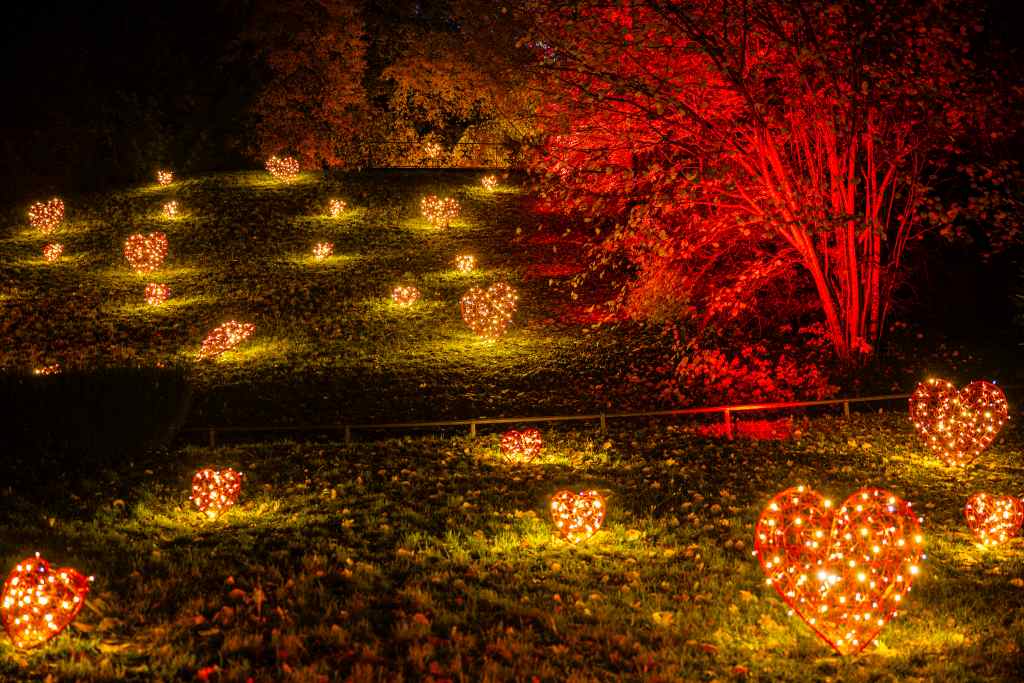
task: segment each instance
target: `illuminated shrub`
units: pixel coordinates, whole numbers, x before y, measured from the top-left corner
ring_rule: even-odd
[[[144,295],[146,303],[154,306],[163,304],[169,297],[170,293],[170,289],[168,285],[159,283],[148,283],[145,288]]]
[[[38,202],[31,205],[28,211],[28,215],[31,226],[39,230],[44,235],[52,233],[63,221],[65,208],[62,200],[58,198],[53,198],[45,202]]]
[[[472,272],[476,266],[476,260],[474,255],[457,255],[455,261],[455,269],[461,272]]]
[[[175,200],[171,200],[173,201],[168,202],[163,205],[163,212],[165,217],[169,219],[176,218],[179,214],[179,203]]]
[[[1012,537],[1017,535],[1024,521],[1024,502],[1013,496],[997,496],[985,493],[975,493],[968,500],[965,507],[965,516],[969,527],[982,544],[990,546],[1004,543]]]
[[[54,375],[62,373],[62,369],[59,363],[55,363],[48,365],[33,369],[33,374],[38,375]]]
[[[336,218],[341,216],[347,207],[346,203],[340,199],[330,199],[328,206],[328,213],[330,217]]]
[[[51,568],[48,562],[36,553],[35,557],[26,559],[17,564],[7,577],[0,598],[0,618],[7,633],[16,648],[25,649],[38,646],[57,635],[73,621],[84,604],[92,578],[84,576],[72,568]]]
[[[269,173],[275,178],[279,180],[290,180],[296,178],[300,171],[299,161],[292,157],[286,157],[280,158],[276,156],[271,156],[266,162],[265,166]]]
[[[506,283],[496,283],[486,290],[475,287],[469,290],[460,300],[462,316],[467,325],[478,335],[488,338],[497,338],[505,332],[516,309],[518,297],[516,291]]]
[[[392,299],[395,304],[400,306],[407,307],[413,304],[421,298],[421,292],[414,286],[396,286],[392,292]]]
[[[421,212],[424,218],[434,226],[444,228],[449,227],[451,221],[459,215],[460,209],[459,203],[455,199],[450,197],[442,199],[434,195],[425,196],[421,201]]]
[[[236,504],[242,486],[242,475],[231,468],[220,470],[206,468],[196,472],[192,481],[192,494],[190,499],[200,511],[213,518],[218,516]]]
[[[560,490],[552,497],[550,505],[553,522],[560,536],[573,544],[589,539],[599,530],[604,520],[606,508],[605,499],[595,490],[582,491],[578,494],[568,490]]]
[[[771,585],[796,614],[816,633],[841,655],[854,654],[868,646],[897,613],[918,572],[923,553],[923,542],[918,519],[909,503],[882,489],[864,488],[854,493],[836,509],[829,500],[809,488],[798,486],[777,494],[761,514],[755,529],[755,551]]]
[[[251,323],[240,323],[232,319],[213,329],[203,341],[198,355],[200,359],[212,358],[236,347],[252,335],[255,330],[255,325]]]
[[[313,250],[313,254],[316,261],[322,261],[332,255],[334,246],[333,243],[327,242],[322,242],[314,245]]]
[[[975,380],[959,391],[947,380],[933,378],[919,384],[909,400],[910,416],[913,424],[932,452],[949,466],[967,466],[993,441],[1008,418],[1008,405],[1003,391],[993,383]]]
[[[59,260],[63,253],[63,245],[58,243],[51,243],[45,245],[42,252],[43,258],[47,263],[53,263]]]
[[[506,460],[511,463],[529,463],[539,456],[543,446],[543,439],[540,431],[534,428],[528,428],[521,431],[509,430],[502,435],[501,442],[501,451]]]
[[[157,181],[159,185],[164,186],[170,185],[174,179],[174,175],[172,171],[166,170],[157,170]]]
[[[489,191],[493,191],[498,185],[498,180],[496,176],[492,175],[487,175],[489,176],[485,176],[481,179],[481,183],[484,188]]]
[[[160,267],[168,251],[168,243],[166,235],[162,232],[153,232],[148,235],[138,234],[133,234],[126,239],[124,247],[125,258],[136,273],[151,273]]]

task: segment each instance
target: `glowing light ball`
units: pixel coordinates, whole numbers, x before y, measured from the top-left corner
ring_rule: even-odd
[[[255,325],[251,323],[240,323],[232,319],[213,329],[203,341],[198,355],[199,359],[213,358],[236,347],[253,334],[255,330]]]
[[[534,428],[528,428],[521,431],[509,430],[502,435],[500,447],[503,455],[509,463],[529,463],[539,456],[543,446],[543,439],[540,431]]]
[[[596,491],[590,490],[577,493],[567,490],[561,490],[553,495],[550,506],[553,522],[561,537],[574,544],[589,539],[599,530],[605,517],[606,505],[604,498]]]
[[[869,645],[896,614],[919,571],[919,564],[923,556],[923,537],[911,504],[883,489],[865,488],[854,493],[836,509],[829,500],[809,488],[798,486],[778,493],[762,512],[755,529],[755,552],[771,584],[794,612],[820,637],[841,655],[855,654]]]
[[[145,288],[144,293],[144,297],[147,304],[153,306],[162,305],[169,297],[170,293],[170,289],[168,285],[159,283],[149,283]]]
[[[392,299],[395,304],[400,306],[407,307],[413,304],[421,298],[421,292],[414,286],[396,286],[392,292]]]
[[[63,201],[59,198],[53,198],[45,202],[37,202],[31,205],[28,211],[28,217],[31,226],[39,230],[42,234],[46,235],[51,233],[60,225],[64,218],[64,213],[65,209]]]
[[[63,253],[64,245],[57,243],[51,243],[45,245],[42,252],[43,258],[47,263],[53,263],[59,260]]]
[[[429,142],[424,144],[424,152],[427,157],[433,159],[439,157],[442,151],[441,143],[433,142]]]
[[[159,268],[166,256],[168,249],[168,241],[166,235],[162,232],[154,232],[147,235],[139,234],[133,234],[126,239],[124,247],[125,258],[136,273],[151,273]]]
[[[518,295],[512,287],[505,283],[497,283],[485,290],[475,287],[469,290],[460,300],[462,316],[467,325],[478,335],[488,338],[497,338],[505,332],[517,307]]]
[[[913,424],[932,452],[949,466],[966,466],[976,459],[985,448],[991,444],[1008,418],[1008,405],[1003,391],[993,383],[982,381],[974,381],[958,391],[952,383],[946,380],[933,378],[919,384],[909,400],[910,416]]]
[[[455,261],[455,269],[461,272],[472,272],[476,266],[476,260],[474,255],[457,255]]]
[[[172,171],[166,170],[157,170],[157,181],[159,185],[163,186],[167,186],[171,184],[174,179],[174,175]]]
[[[178,216],[179,212],[179,205],[177,201],[171,201],[163,204],[163,212],[165,217],[170,219]]]
[[[235,470],[228,468],[221,470],[207,468],[197,471],[192,480],[192,493],[190,499],[200,511],[213,518],[218,516],[236,504],[241,488],[243,475]]]
[[[73,568],[52,568],[37,552],[34,557],[23,560],[10,572],[0,594],[0,619],[15,648],[24,649],[36,647],[57,635],[73,621],[83,606],[92,577],[86,577]]]
[[[275,178],[279,180],[290,180],[295,178],[299,175],[300,167],[298,160],[292,157],[286,157],[280,158],[276,156],[271,156],[266,162],[265,166],[268,171]]]
[[[498,185],[498,180],[496,176],[492,175],[487,175],[489,176],[485,176],[481,179],[481,183],[484,188],[489,191],[493,191]]]
[[[968,526],[981,543],[987,546],[992,546],[1004,543],[1019,532],[1024,521],[1024,502],[1013,496],[997,496],[982,492],[973,494],[968,500],[964,511]]]
[[[328,206],[328,214],[334,218],[340,217],[347,207],[346,203],[340,199],[330,199]]]
[[[333,243],[327,242],[322,242],[314,245],[313,250],[313,254],[316,261],[322,261],[334,254],[333,253],[334,244]]]
[[[53,364],[33,369],[33,374],[38,375],[55,375],[61,373],[62,369],[59,363],[53,363]]]
[[[434,195],[430,195],[421,199],[421,212],[424,218],[435,227],[448,228],[452,220],[458,216],[460,212],[460,206],[456,199],[450,197],[444,198],[440,198]]]

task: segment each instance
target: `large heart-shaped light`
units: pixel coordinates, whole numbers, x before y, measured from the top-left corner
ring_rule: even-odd
[[[237,501],[241,488],[243,475],[235,470],[228,468],[221,470],[206,468],[196,472],[193,478],[191,499],[198,509],[212,518],[218,516],[233,506]]]
[[[918,519],[908,502],[883,489],[867,488],[857,491],[837,508],[817,492],[800,485],[775,496],[759,517],[755,532],[755,551],[771,585],[791,608],[823,639],[842,655],[857,653],[873,641],[901,606],[915,576],[923,553],[923,542]]]
[[[124,247],[124,256],[134,271],[138,273],[150,273],[158,269],[166,256],[168,249],[168,241],[166,235],[161,232],[154,232],[147,235],[139,234],[133,234],[126,239]]]
[[[1017,535],[1024,523],[1024,502],[1011,495],[999,496],[980,492],[972,495],[967,501],[964,512],[969,527],[982,544],[990,546],[1003,543]]]
[[[73,621],[82,607],[88,591],[88,584],[91,579],[70,568],[52,569],[47,561],[36,553],[35,557],[23,560],[10,572],[0,595],[0,620],[15,646],[19,648],[30,648],[40,645],[58,634]]]
[[[561,536],[573,544],[588,539],[596,533],[602,525],[606,510],[605,499],[595,490],[582,491],[578,494],[568,490],[562,490],[555,493],[550,503],[552,518],[555,526]]]
[[[485,290],[475,287],[469,290],[460,300],[462,316],[467,325],[478,335],[489,338],[496,338],[502,335],[509,324],[516,309],[518,296],[515,290],[506,283],[497,283]]]
[[[991,382],[975,381],[958,391],[951,382],[941,379],[930,379],[917,386],[909,402],[911,421],[934,454],[950,466],[964,466],[971,463],[994,439],[1008,418],[1008,406],[1003,390]]]
[[[500,447],[503,455],[509,463],[529,463],[539,455],[543,446],[543,439],[540,431],[534,428],[528,428],[521,431],[513,430],[506,431],[502,436]]]

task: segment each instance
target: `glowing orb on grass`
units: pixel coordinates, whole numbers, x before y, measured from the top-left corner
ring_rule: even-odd
[[[174,175],[172,171],[166,170],[157,170],[157,181],[159,185],[164,186],[170,185],[174,179]]]
[[[243,475],[230,468],[219,470],[207,468],[197,471],[192,480],[192,494],[190,499],[200,511],[212,518],[218,516],[236,504],[241,488]]]
[[[255,325],[251,323],[240,323],[232,319],[213,329],[203,341],[198,356],[201,359],[213,358],[236,347],[252,335],[255,330]]]
[[[457,200],[450,197],[444,198],[440,198],[434,195],[425,196],[421,201],[421,212],[424,218],[435,227],[447,228],[452,220],[458,216],[460,212],[460,206]]]
[[[286,157],[280,158],[276,156],[271,156],[266,162],[265,166],[269,173],[275,178],[279,180],[290,180],[295,178],[299,175],[300,169],[299,161],[292,157]]]
[[[486,190],[491,191],[495,189],[498,185],[498,180],[496,176],[492,175],[487,175],[489,176],[484,176],[481,180],[481,184]]]
[[[334,244],[329,242],[322,242],[314,245],[313,250],[313,254],[316,261],[322,261],[333,255]]]
[[[457,255],[455,261],[455,268],[460,272],[472,272],[476,266],[476,260],[474,255]]]
[[[53,263],[59,260],[63,253],[64,248],[62,244],[56,243],[49,243],[44,246],[42,253],[44,261],[49,263]]]
[[[502,435],[501,442],[501,451],[506,460],[511,463],[528,463],[534,460],[540,453],[543,447],[543,439],[540,431],[534,428],[528,428],[521,431],[509,430]]]
[[[152,306],[161,305],[169,298],[170,293],[170,289],[168,285],[160,283],[150,283],[146,285],[144,292],[144,297],[147,304]]]
[[[154,232],[147,235],[139,234],[133,234],[126,239],[124,247],[125,258],[136,273],[151,273],[159,268],[166,256],[168,249],[168,241],[166,235],[162,232]]]
[[[62,369],[59,363],[55,363],[48,365],[33,369],[33,374],[43,376],[61,374]]]
[[[177,201],[171,201],[163,204],[163,213],[166,218],[174,218],[178,216],[179,212],[179,205]]]
[[[552,518],[555,526],[561,537],[572,543],[576,543],[589,539],[599,530],[605,517],[606,505],[604,498],[596,491],[590,490],[577,493],[567,490],[561,490],[553,495],[550,505]]]
[[[967,466],[993,441],[1008,418],[1008,405],[1002,389],[992,383],[984,381],[974,381],[958,391],[952,383],[946,380],[933,378],[919,384],[909,400],[910,416],[913,424],[932,452],[949,466]]]
[[[410,306],[421,298],[421,292],[414,286],[396,286],[392,292],[392,299],[395,304],[401,306],[406,307]]]
[[[328,212],[329,216],[336,218],[342,215],[342,213],[346,210],[347,206],[343,200],[339,199],[330,199],[328,206]]]
[[[13,644],[20,649],[36,647],[57,635],[73,621],[83,606],[92,577],[86,577],[73,568],[51,568],[48,562],[36,553],[35,557],[26,559],[17,564],[8,576],[0,596],[0,619]]]
[[[485,290],[475,287],[469,290],[460,300],[462,316],[467,325],[478,335],[488,338],[497,338],[505,332],[517,307],[518,295],[512,287],[505,283],[497,283]]]
[[[1013,496],[997,496],[982,492],[973,494],[968,500],[964,511],[968,526],[981,543],[987,546],[992,546],[1004,543],[1018,534],[1024,521],[1024,502]]]
[[[755,552],[771,584],[788,605],[820,637],[841,655],[855,654],[869,645],[896,614],[919,571],[919,564],[923,556],[923,537],[911,504],[883,489],[864,488],[851,495],[837,509],[820,494],[800,485],[777,494],[761,514],[755,529]]]
[[[64,218],[64,213],[65,209],[63,201],[59,198],[53,198],[45,202],[39,202],[32,204],[28,210],[28,217],[31,226],[39,230],[42,234],[46,235],[52,233],[60,224]]]

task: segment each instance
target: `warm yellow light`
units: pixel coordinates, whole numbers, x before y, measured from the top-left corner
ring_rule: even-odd
[[[153,306],[161,305],[169,298],[170,290],[169,285],[158,283],[150,283],[146,285],[144,292],[144,297],[147,304]]]
[[[150,273],[158,269],[166,256],[168,249],[168,241],[166,235],[162,232],[154,232],[147,235],[139,234],[130,235],[126,240],[124,246],[124,256],[136,273]]]
[[[200,511],[212,518],[220,515],[235,504],[240,493],[243,475],[230,468],[219,470],[208,468],[195,472],[192,483],[192,494],[190,499]]]
[[[159,185],[163,186],[167,186],[171,184],[174,179],[174,175],[172,171],[168,170],[157,170],[157,181]]]
[[[434,195],[425,196],[421,201],[421,213],[426,220],[436,227],[445,228],[449,227],[451,221],[459,215],[460,211],[460,207],[458,201],[451,197],[441,198]]]
[[[571,543],[577,543],[592,537],[602,526],[606,510],[605,500],[596,490],[583,491],[578,494],[567,490],[561,490],[553,495],[550,505],[552,519],[559,534]]]
[[[474,270],[476,266],[476,260],[475,256],[466,254],[467,255],[457,255],[455,261],[455,269],[461,272],[470,272]]]
[[[395,287],[392,292],[392,299],[395,304],[404,307],[408,307],[412,305],[421,298],[421,292],[414,286],[405,286],[401,285]]]
[[[328,206],[328,212],[329,216],[336,218],[342,215],[347,206],[343,200],[339,199],[330,199]]]
[[[10,572],[0,595],[0,619],[12,642],[19,649],[36,647],[57,635],[73,621],[84,604],[92,577],[85,577],[73,568],[53,568],[37,552],[34,557],[23,560]]]
[[[460,300],[462,316],[467,325],[478,335],[488,338],[497,338],[505,332],[517,307],[518,295],[512,287],[505,283],[496,283],[486,290],[475,287],[469,290]]]
[[[493,191],[498,185],[498,180],[496,176],[492,175],[487,175],[489,176],[485,176],[481,179],[481,183],[484,188],[489,191]]]
[[[292,157],[286,157],[280,158],[276,156],[271,156],[266,162],[265,166],[268,171],[275,178],[279,180],[290,180],[295,178],[299,175],[300,167],[298,160]]]
[[[330,242],[321,242],[314,245],[313,250],[314,259],[319,262],[324,260],[334,254],[333,253],[334,245]]]
[[[55,197],[45,202],[37,202],[31,205],[28,210],[28,214],[30,225],[39,230],[42,234],[47,235],[53,232],[60,224],[63,221],[65,209],[63,201],[59,198]]]
[[[53,263],[59,260],[63,253],[64,248],[62,244],[56,243],[48,243],[43,248],[43,259],[48,263]]]

